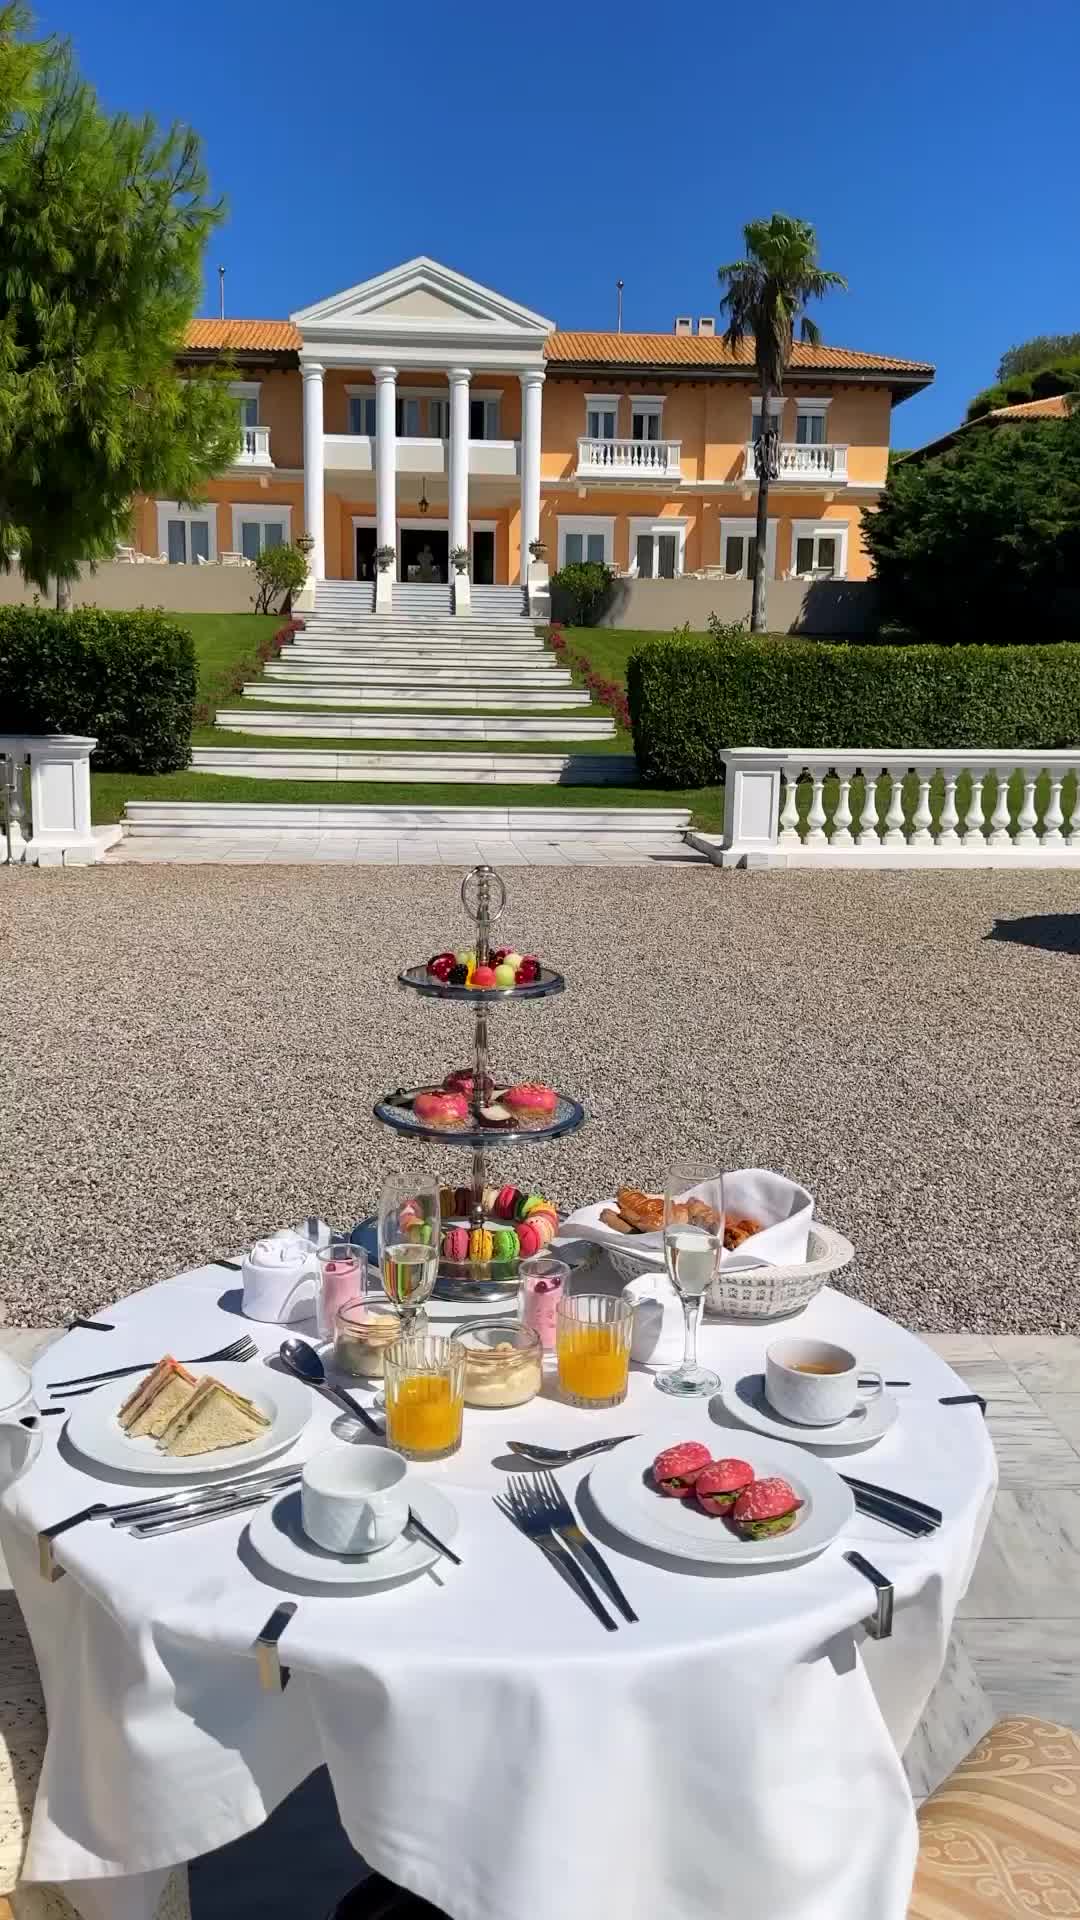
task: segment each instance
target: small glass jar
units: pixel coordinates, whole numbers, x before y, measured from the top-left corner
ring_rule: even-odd
[[[401,1319],[384,1295],[374,1293],[347,1302],[338,1310],[335,1322],[334,1363],[337,1370],[346,1376],[363,1379],[381,1379],[383,1375],[383,1359],[386,1348],[401,1336]]]
[[[508,1320],[504,1322],[464,1323],[455,1328],[453,1336],[465,1350],[465,1402],[472,1408],[511,1408],[525,1403],[539,1393],[542,1381],[542,1347],[538,1334],[519,1322]]]
[[[554,1352],[556,1347],[557,1308],[570,1282],[570,1268],[545,1250],[524,1260],[519,1265],[519,1311],[522,1323],[537,1334],[545,1352]]]
[[[317,1250],[319,1280],[316,1307],[317,1326],[320,1338],[327,1341],[335,1338],[338,1312],[342,1306],[366,1293],[368,1284],[366,1252],[360,1247],[342,1239],[333,1239]]]

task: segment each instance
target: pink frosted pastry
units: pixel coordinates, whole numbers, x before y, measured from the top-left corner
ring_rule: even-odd
[[[463,1094],[438,1090],[418,1093],[413,1100],[413,1110],[416,1117],[423,1125],[443,1130],[462,1130],[466,1127],[469,1116],[469,1103]]]
[[[558,1097],[552,1088],[540,1084],[524,1083],[508,1089],[501,1097],[502,1102],[522,1125],[529,1127],[538,1127],[550,1124],[554,1117]]]

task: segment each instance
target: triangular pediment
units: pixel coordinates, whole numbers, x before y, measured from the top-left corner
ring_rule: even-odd
[[[293,314],[290,318],[305,336],[320,337],[331,331],[348,336],[399,333],[420,338],[470,334],[519,340],[523,344],[542,342],[555,323],[423,255]]]

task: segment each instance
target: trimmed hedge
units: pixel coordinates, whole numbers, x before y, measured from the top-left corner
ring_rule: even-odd
[[[92,734],[100,742],[92,760],[96,770],[148,773],[168,772],[188,766],[197,681],[194,643],[188,630],[156,611],[117,612],[88,608],[61,613],[38,608],[0,608],[0,726],[7,732]]]
[[[1080,743],[1080,646],[1073,644],[994,646],[903,646],[824,644],[795,637],[691,638],[677,634],[649,643],[629,658],[627,679],[634,740],[641,780],[674,789],[710,785],[722,779],[720,752],[731,747],[1052,749]]]

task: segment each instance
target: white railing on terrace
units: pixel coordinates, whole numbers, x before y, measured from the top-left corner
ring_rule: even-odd
[[[681,440],[650,440],[594,438],[582,437],[578,441],[578,463],[575,477],[612,479],[681,480]]]
[[[813,444],[783,442],[779,450],[779,480],[784,481],[806,481],[824,483],[846,482],[848,478],[847,466],[848,444],[821,443]],[[754,447],[752,442],[746,445],[743,478],[749,480],[756,480],[754,461]]]
[[[45,865],[91,864],[100,856],[91,828],[90,755],[97,745],[96,738],[79,736],[21,736],[0,734],[0,862]]]
[[[919,752],[738,749],[720,755],[726,772],[723,865],[919,867],[1080,866],[1080,748],[1043,753],[952,751]]]
[[[267,466],[272,465],[270,450],[270,426],[242,426],[240,449],[236,457],[236,464]]]

